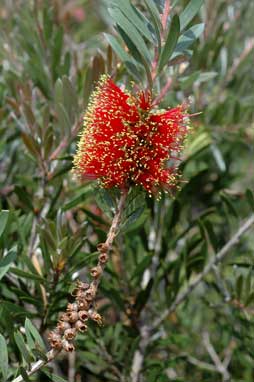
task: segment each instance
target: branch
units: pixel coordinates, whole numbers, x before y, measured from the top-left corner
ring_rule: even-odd
[[[71,129],[71,134],[69,138],[69,136],[64,138],[63,139],[57,147],[52,153],[49,158],[50,161],[56,160],[57,158],[60,154],[69,144],[71,139],[75,137],[79,131],[82,125],[83,121],[83,114],[82,116]]]
[[[250,229],[254,223],[254,215],[252,214],[243,225],[222,248],[210,261],[206,266],[202,272],[191,282],[186,290],[179,294],[174,303],[159,317],[155,321],[151,327],[143,326],[140,334],[141,338],[140,342],[139,347],[135,352],[133,360],[131,374],[132,382],[138,382],[140,373],[142,369],[144,361],[146,347],[147,347],[151,339],[151,333],[162,324],[162,323],[168,316],[170,314],[174,312],[178,306],[180,304],[186,300],[191,293],[199,284],[210,271],[214,269],[214,266],[222,261],[226,256],[231,248],[236,245],[242,235]]]
[[[58,355],[59,351],[54,349],[52,349],[46,354],[47,358],[47,361],[40,360],[32,364],[31,369],[26,371],[27,375],[30,376],[39,370],[50,362]],[[23,377],[20,375],[11,382],[20,382],[24,381]]]
[[[209,355],[215,366],[217,371],[223,376],[223,381],[227,381],[230,379],[230,375],[227,369],[223,363],[220,359],[212,344],[210,340],[210,337],[208,332],[205,332],[203,335],[203,343]]]
[[[107,235],[105,243],[99,244],[98,249],[100,254],[96,268],[91,269],[91,273],[93,280],[90,284],[82,283],[80,282],[77,289],[76,303],[72,304],[68,304],[66,313],[63,313],[56,329],[50,333],[50,337],[49,339],[52,349],[46,354],[47,358],[47,361],[39,360],[33,364],[27,372],[28,376],[33,374],[54,359],[59,354],[62,349],[69,352],[73,351],[74,347],[71,342],[78,331],[87,331],[87,326],[83,323],[89,318],[99,323],[101,322],[101,316],[94,310],[90,308],[93,303],[97,293],[99,283],[103,275],[103,271],[108,261],[108,254],[112,247],[113,242],[117,234],[117,231],[120,223],[128,192],[128,189],[122,191],[116,212]],[[11,382],[23,382],[23,377],[20,375]],[[81,318],[86,314],[88,315],[85,319]],[[72,317],[78,316],[74,321]],[[79,291],[82,295],[82,296],[78,294]],[[89,308],[83,307],[85,306],[89,306]]]
[[[178,295],[176,299],[172,305],[156,320],[152,326],[152,330],[153,330],[160,326],[162,322],[166,319],[168,315],[175,311],[178,306],[187,299],[192,292],[200,283],[205,277],[213,268],[217,264],[221,262],[226,256],[231,248],[235,246],[238,242],[241,236],[245,233],[251,228],[254,223],[254,215],[252,214],[242,226],[222,248],[210,261],[205,267],[203,271],[189,284],[188,288]]]

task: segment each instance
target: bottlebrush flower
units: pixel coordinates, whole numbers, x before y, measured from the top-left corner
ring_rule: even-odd
[[[107,76],[103,76],[93,94],[84,118],[84,128],[74,161],[75,171],[84,179],[98,179],[103,187],[108,188],[116,186],[120,188],[125,188],[133,184],[142,186],[150,193],[155,193],[161,188],[168,190],[175,185],[177,154],[181,149],[183,139],[187,131],[187,113],[183,105],[167,110],[153,110],[150,94],[142,92],[135,96],[123,91]]]

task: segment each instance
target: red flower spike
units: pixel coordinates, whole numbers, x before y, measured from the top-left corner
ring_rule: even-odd
[[[84,119],[84,128],[74,161],[75,171],[82,177],[86,179],[98,179],[103,187],[108,188],[114,187],[125,188],[133,184],[142,186],[150,193],[155,193],[161,188],[168,190],[175,186],[176,165],[177,155],[181,151],[183,139],[187,132],[187,126],[188,116],[186,112],[186,106],[182,105],[168,110],[152,110],[152,102],[150,93],[141,92],[137,97],[122,91],[108,76],[103,76],[93,94]]]

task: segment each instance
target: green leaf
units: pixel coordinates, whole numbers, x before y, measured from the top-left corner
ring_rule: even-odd
[[[114,6],[117,6],[121,12],[125,15],[137,30],[152,43],[153,43],[153,39],[149,30],[143,19],[138,15],[136,10],[135,7],[130,4],[129,0],[116,0],[114,1],[113,2]]]
[[[220,195],[222,200],[225,204],[226,205],[228,210],[231,214],[232,215],[236,218],[238,218],[238,214],[236,209],[235,208],[233,204],[229,198],[226,194],[221,192]]]
[[[132,58],[122,47],[114,36],[104,33],[106,34],[104,34],[108,42],[117,55],[120,59],[125,65],[127,70],[129,73],[135,80],[140,81],[141,78],[134,60]]]
[[[35,357],[36,358],[40,359],[46,363],[47,361],[48,363],[48,360],[47,355],[43,352],[36,348],[32,349],[31,350]]]
[[[17,252],[11,249],[0,261],[0,280],[1,280],[3,276],[7,273],[12,264],[15,260],[17,256]]]
[[[199,38],[202,33],[203,33],[205,24],[203,23],[199,24],[197,24],[188,29],[186,32],[179,37],[174,54],[172,55],[172,59],[173,58],[183,52],[192,45],[195,40]]]
[[[62,207],[62,211],[66,211],[75,207],[79,204],[83,202],[87,199],[87,195],[93,192],[93,187],[89,184],[90,185],[85,186],[80,194],[68,202]]]
[[[4,337],[0,334],[0,370],[5,381],[6,379],[7,381],[8,371],[8,354],[7,345]]]
[[[152,259],[152,255],[150,254],[146,256],[142,259],[142,260],[136,267],[132,275],[131,276],[131,280],[133,280],[135,278],[142,276],[144,272],[149,266],[151,263]]]
[[[143,39],[140,35],[140,34],[130,21],[126,18],[120,10],[116,8],[110,8],[110,13],[112,17],[115,21],[118,24],[135,46],[142,56],[145,62],[150,63],[151,61],[151,56],[149,51]]]
[[[47,377],[48,377],[54,382],[67,382],[67,380],[60,377],[48,371],[47,369],[43,368],[42,370],[45,375],[46,373]]]
[[[183,11],[180,16],[180,21],[181,31],[184,29],[195,16],[198,12],[204,0],[191,0]]]
[[[153,283],[154,282],[153,279],[150,279],[147,286],[144,290],[141,290],[137,296],[137,297],[134,308],[139,312],[142,310],[146,303],[149,298],[151,291],[152,291]]]
[[[25,328],[27,339],[30,349],[31,349],[37,346],[35,345],[38,344],[42,350],[43,349],[47,350],[45,348],[45,346],[41,336],[37,329],[28,318],[26,318],[25,323]]]
[[[14,332],[14,338],[17,345],[22,356],[28,365],[29,364],[33,361],[33,360],[32,356],[29,353],[26,346],[25,342],[21,333],[20,332],[16,332],[15,334]]]
[[[0,213],[0,237],[1,237],[5,230],[7,225],[9,215],[9,211],[7,210],[2,210]]]
[[[155,31],[159,46],[159,51],[160,53],[161,45],[161,41],[160,32],[162,28],[159,11],[158,10],[153,0],[145,0],[145,3],[147,7],[151,17]]]
[[[22,270],[18,268],[10,268],[10,272],[15,274],[21,277],[28,279],[34,280],[40,282],[42,285],[45,281],[41,276],[30,273]]]
[[[249,204],[253,212],[254,212],[254,197],[253,192],[249,189],[247,189],[245,194],[246,196],[247,201]]]
[[[174,15],[173,19],[172,19],[168,33],[165,44],[162,50],[162,52],[160,56],[158,69],[159,73],[168,62],[170,58],[173,53],[176,46],[180,31],[180,26],[179,17],[176,15]]]
[[[24,381],[25,382],[31,382],[31,380],[28,375],[26,371],[23,367],[20,367],[19,370],[19,375],[20,373],[22,377]]]
[[[236,295],[238,300],[242,300],[241,299],[243,288],[243,284],[244,278],[243,280],[243,275],[240,275],[237,280],[236,283]]]
[[[221,151],[217,145],[213,144],[211,146],[211,150],[214,157],[216,163],[218,167],[221,172],[225,172],[226,170],[226,165],[223,157]]]

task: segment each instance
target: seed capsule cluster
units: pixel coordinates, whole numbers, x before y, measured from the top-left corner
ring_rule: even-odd
[[[84,333],[88,330],[87,323],[89,319],[94,321],[101,326],[102,322],[102,317],[94,308],[94,302],[100,278],[103,272],[105,265],[108,260],[108,249],[107,244],[103,243],[98,245],[98,250],[100,253],[97,266],[91,269],[90,273],[93,279],[90,284],[85,282],[78,281],[77,286],[74,292],[75,300],[73,303],[69,303],[65,312],[60,315],[56,329],[50,332],[48,337],[50,345],[53,349],[62,350],[69,352],[75,350],[73,342],[78,332]]]

